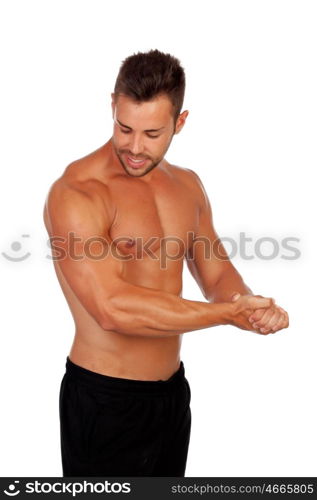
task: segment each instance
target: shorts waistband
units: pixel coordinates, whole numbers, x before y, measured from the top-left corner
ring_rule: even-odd
[[[185,370],[183,361],[180,361],[180,365],[176,372],[167,380],[159,380],[155,381],[149,380],[138,380],[114,377],[91,371],[72,362],[67,355],[66,362],[66,374],[77,380],[92,386],[112,390],[154,393],[173,391],[177,387],[184,382],[185,376]]]

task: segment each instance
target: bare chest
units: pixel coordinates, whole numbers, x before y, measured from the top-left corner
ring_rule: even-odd
[[[196,201],[189,191],[183,187],[175,184],[156,186],[152,189],[137,182],[122,186],[113,186],[112,197],[115,201],[115,218],[110,231],[110,235],[115,247],[121,254],[128,255],[130,259],[138,258],[155,257],[166,251],[169,255],[180,255],[186,252],[192,241],[198,224],[198,209]]]

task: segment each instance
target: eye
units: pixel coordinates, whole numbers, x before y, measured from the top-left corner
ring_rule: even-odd
[[[130,130],[120,129],[121,132],[125,134],[127,134],[131,132]]]
[[[157,138],[160,136],[158,135],[152,135],[148,134],[146,135],[150,138],[154,138],[152,139]]]

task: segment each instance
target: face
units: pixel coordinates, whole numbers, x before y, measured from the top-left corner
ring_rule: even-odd
[[[170,144],[174,134],[179,132],[184,124],[189,111],[186,111],[180,114],[175,124],[174,120],[172,103],[168,97],[164,95],[159,96],[150,101],[140,103],[127,96],[121,94],[115,99],[112,93],[112,106],[114,125],[112,140],[114,149],[122,166],[127,174],[134,177],[141,177],[145,175],[157,166],[162,160]]]

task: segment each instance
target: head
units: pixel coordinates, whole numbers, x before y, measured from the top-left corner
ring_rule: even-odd
[[[179,133],[183,126],[188,115],[188,111],[181,112],[184,98],[185,84],[185,75],[178,59],[169,54],[165,54],[156,50],[152,50],[146,53],[138,53],[125,59],[121,65],[112,96],[112,108],[114,123],[112,142],[117,155],[125,171],[131,176],[138,177],[145,175],[162,161],[174,135]]]

